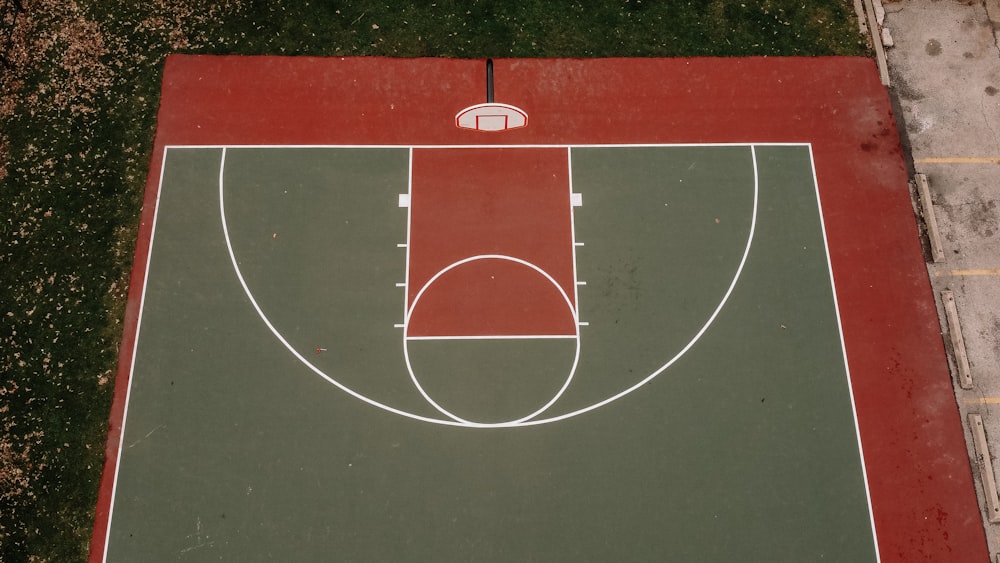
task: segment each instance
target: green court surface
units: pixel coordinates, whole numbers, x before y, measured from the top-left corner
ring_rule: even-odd
[[[877,561],[872,519],[810,145],[547,145],[478,148],[531,157],[552,151],[566,160],[566,236],[486,241],[478,265],[519,280],[509,294],[544,292],[573,320],[569,334],[531,333],[532,311],[512,321],[528,333],[491,335],[482,324],[452,337],[416,337],[414,300],[458,270],[455,259],[415,245],[422,196],[411,163],[434,146],[170,146],[166,148],[105,552],[106,561],[848,561]],[[470,285],[458,281],[422,313],[429,319],[454,313],[446,303]],[[516,262],[499,256],[524,243],[538,258]],[[457,221],[471,232],[478,227],[449,212],[426,223]]]

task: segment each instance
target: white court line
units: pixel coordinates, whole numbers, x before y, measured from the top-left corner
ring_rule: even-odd
[[[167,148],[165,147],[162,154],[160,174],[155,201],[154,209],[143,279],[131,358],[129,370],[129,377],[126,394],[117,449],[115,471],[109,503],[107,526],[105,533],[102,561],[106,562],[107,560],[114,509],[117,492],[125,434],[135,370],[136,360],[143,317],[150,266],[153,253],[153,241],[154,241],[167,158]]]
[[[406,242],[396,246],[405,247],[404,268],[404,280],[403,285],[405,288],[403,298],[403,322],[401,326],[405,327],[407,317],[409,310],[409,289],[410,251],[410,240],[412,220],[412,196],[413,174],[413,158],[414,150],[412,146],[408,149],[407,180],[407,190],[406,195],[411,204],[406,207],[407,211]]]
[[[861,465],[862,473],[871,528],[875,544],[876,560],[881,562],[875,521],[863,446],[861,436],[853,387],[851,379],[836,287],[823,213],[813,152],[810,145],[809,155],[816,198],[817,207],[825,254],[830,281],[838,333],[849,394],[851,408]]]
[[[365,144],[299,144],[277,145],[266,144],[256,145],[233,144],[183,145],[167,145],[168,148],[217,149],[324,149],[330,148],[343,149],[458,149],[547,148],[551,149],[570,148],[679,148],[773,146],[777,147],[796,146],[811,147],[810,143],[793,142],[787,143],[767,142],[737,143],[642,143],[620,144],[469,144],[462,145],[404,144],[379,145]]]
[[[450,335],[428,336],[405,336],[406,340],[420,341],[423,340],[500,340],[523,339],[576,339],[578,335],[526,334],[524,335]]]
[[[577,323],[579,327],[579,287],[581,284],[578,277],[576,248],[575,221],[575,207],[573,202],[574,196],[572,156],[572,148],[568,146],[566,150],[568,182],[568,188],[570,200],[569,215],[570,213],[570,230],[572,245],[571,245],[573,272],[572,277],[574,281],[573,290],[573,304],[575,311]],[[582,194],[579,193],[581,201],[582,206]]]

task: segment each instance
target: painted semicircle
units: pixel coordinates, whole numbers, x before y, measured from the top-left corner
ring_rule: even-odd
[[[454,337],[575,336],[577,332],[576,318],[571,299],[547,277],[539,271],[518,262],[495,258],[473,260],[447,269],[427,284],[411,306],[407,323],[407,337]]]

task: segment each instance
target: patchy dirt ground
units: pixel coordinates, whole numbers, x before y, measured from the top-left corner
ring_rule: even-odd
[[[167,51],[195,48],[207,41],[207,30],[218,26],[236,4],[161,0],[133,7],[123,2],[99,3],[45,0],[6,1],[2,21],[9,36],[0,77],[0,355],[0,560],[81,560],[86,558],[96,485],[103,462],[104,435],[120,326],[139,200],[145,176],[153,114],[145,105],[156,104],[158,60]],[[129,138],[127,130],[147,138]]]

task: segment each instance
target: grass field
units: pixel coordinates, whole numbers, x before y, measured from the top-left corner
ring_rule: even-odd
[[[11,31],[0,79],[0,392],[0,561],[85,561],[101,468],[118,342],[142,192],[152,144],[162,62],[168,53],[497,57],[716,56],[866,54],[851,0],[652,1],[495,3],[470,1],[421,2],[402,7],[383,2],[312,2],[229,0],[210,4],[191,0],[160,0],[139,4],[117,0],[21,0],[24,11],[16,12],[14,2],[4,2],[3,24]]]

